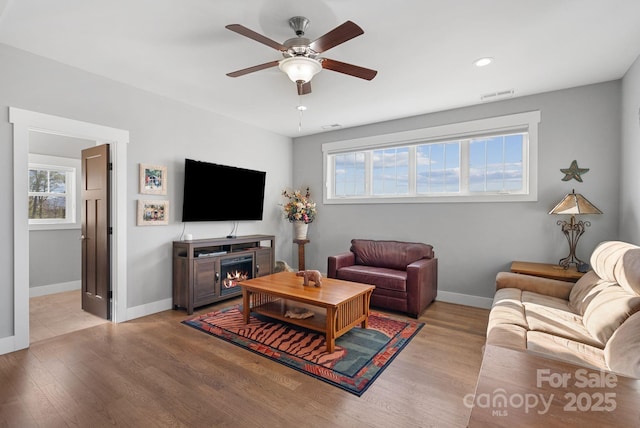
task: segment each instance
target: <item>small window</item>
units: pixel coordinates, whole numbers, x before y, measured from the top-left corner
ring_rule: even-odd
[[[537,125],[540,119],[539,111],[518,114],[360,139],[323,144],[326,185],[324,197],[324,203],[449,202],[528,201],[537,199],[536,177],[537,173]]]
[[[373,150],[372,155],[373,186],[372,195],[405,195],[409,194],[409,147],[394,147],[381,150]]]
[[[365,152],[354,152],[345,154],[339,154],[334,157],[335,165],[335,195],[340,197],[359,196],[365,195],[365,156]]]
[[[486,193],[490,192],[507,193],[521,193],[525,191],[523,177],[523,153],[526,148],[527,135],[523,133],[473,139],[469,141],[469,193]]]
[[[416,147],[416,193],[420,195],[439,194],[454,194],[460,192],[460,142],[455,142],[424,144]]]
[[[28,215],[30,225],[39,224],[72,224],[76,222],[76,209],[75,186],[76,168],[51,165],[29,164]]]

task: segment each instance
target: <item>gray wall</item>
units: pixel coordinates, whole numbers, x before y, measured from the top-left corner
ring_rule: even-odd
[[[92,141],[63,137],[56,135],[30,131],[29,136],[29,162],[75,167],[76,195],[77,200],[75,216],[78,223],[71,230],[67,227],[57,228],[50,226],[44,228],[30,227],[29,236],[29,284],[30,288],[74,282],[80,283],[81,277],[80,204],[81,189],[80,154],[82,149],[96,144]],[[49,293],[59,291],[59,287],[46,289],[45,293]],[[37,293],[42,296],[42,288]]]
[[[72,229],[70,230],[41,230],[29,232],[30,263],[29,272],[29,287],[36,287],[81,280],[81,256],[80,229]]]
[[[640,157],[640,57],[638,57],[625,76],[622,82],[623,94],[622,101],[622,142],[621,183],[621,210],[620,235],[631,242],[640,245],[640,168],[638,164]]]
[[[508,269],[511,261],[520,260],[555,263],[568,254],[568,245],[556,222],[560,218],[546,214],[563,196],[574,188],[603,211],[604,215],[588,217],[592,225],[578,243],[578,256],[587,260],[597,242],[618,238],[619,192],[621,81],[605,83],[430,114],[294,139],[294,183],[299,187],[310,186],[319,205],[317,220],[311,224],[306,255],[307,266],[326,271],[327,256],[349,249],[350,238],[398,239],[425,242],[433,245],[439,260],[439,289],[444,300],[454,300],[459,297],[453,293],[489,298],[493,296],[496,272]],[[540,109],[538,202],[504,203],[459,203],[348,205],[322,205],[322,143],[421,128]],[[563,182],[560,168],[567,168],[574,158],[582,168],[591,168],[583,177],[584,182]],[[487,304],[487,299],[476,299]]]
[[[16,107],[122,129],[129,130],[127,207],[128,260],[127,264],[128,308],[135,307],[171,298],[171,242],[180,238],[184,227],[180,221],[185,157],[267,171],[264,221],[258,222],[241,222],[237,233],[241,235],[256,233],[277,235],[276,258],[291,261],[291,226],[280,217],[281,189],[291,185],[292,169],[291,139],[249,126],[229,118],[158,96],[0,44],[0,153],[0,180],[4,191],[0,192],[0,235],[8,238],[0,241],[0,338],[11,336],[13,332],[13,172],[12,126],[8,121],[8,106]],[[138,193],[138,163],[167,165],[169,180],[167,196],[142,195]],[[136,227],[136,200],[143,199],[169,199],[171,206],[169,226]],[[226,236],[232,228],[231,222],[187,224],[186,231],[196,238]],[[216,197],[213,188],[205,197]]]

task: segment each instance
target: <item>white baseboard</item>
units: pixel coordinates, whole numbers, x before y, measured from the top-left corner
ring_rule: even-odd
[[[17,350],[16,348],[15,341],[15,336],[8,336],[10,337],[1,338],[0,341],[0,355],[1,355],[13,352]]]
[[[127,320],[131,320],[167,310],[172,309],[172,298],[168,298],[170,299],[166,299],[145,304],[130,308],[127,308]]]
[[[491,308],[493,302],[493,298],[482,297],[443,291],[438,290],[438,295],[436,300],[451,303],[487,309]],[[162,300],[134,307],[127,309],[127,320],[131,320],[164,311],[172,309],[173,305],[172,298]]]
[[[451,303],[487,309],[491,308],[494,299],[484,297],[469,295],[458,293],[442,291],[438,290],[438,292],[436,300]]]
[[[61,283],[52,284],[29,288],[29,297],[35,297],[53,294],[63,292],[81,289],[81,279],[76,281],[72,281]]]

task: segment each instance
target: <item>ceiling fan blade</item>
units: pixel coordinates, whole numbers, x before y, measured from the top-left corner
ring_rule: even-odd
[[[323,52],[338,45],[347,41],[364,33],[364,31],[356,24],[351,21],[347,21],[314,41],[310,44],[310,48],[319,53]]]
[[[305,95],[311,93],[311,85],[310,81],[306,83],[302,83],[302,81],[301,81],[297,83],[298,95]]]
[[[224,27],[244,36],[266,45],[280,51],[286,51],[287,47],[275,41],[252,30],[239,24],[230,24]]]
[[[227,76],[232,77],[238,77],[254,72],[262,70],[268,68],[276,66],[280,63],[276,60],[270,62],[254,66],[239,70],[233,72],[227,73]]]
[[[326,69],[349,75],[363,79],[367,80],[371,80],[377,75],[377,71],[338,61],[326,58],[322,58],[322,65],[323,69]]]

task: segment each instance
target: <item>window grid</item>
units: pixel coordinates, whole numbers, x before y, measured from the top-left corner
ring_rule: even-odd
[[[29,185],[28,198],[29,202],[28,213],[30,224],[47,224],[70,223],[75,222],[75,202],[73,196],[75,177],[75,168],[29,164]]]
[[[394,147],[380,150],[373,150],[373,189],[372,193],[377,196],[392,195],[402,195],[409,194],[409,177],[408,173],[409,157],[409,147]]]
[[[325,204],[377,203],[506,202],[537,201],[538,129],[541,117],[540,111],[524,112],[472,120],[359,138],[333,141],[322,144],[325,186],[322,199]],[[375,195],[372,189],[374,176],[381,173],[373,170],[372,151],[407,146],[409,164],[404,172],[408,171],[408,194]],[[365,185],[363,194],[338,196],[336,192],[335,156],[353,152],[363,153],[365,158],[364,173],[358,173]],[[469,149],[471,140],[489,139],[493,137],[504,138],[508,143],[490,156],[479,158]],[[421,154],[416,148],[420,145],[449,143],[443,156],[439,146],[431,146],[430,153],[423,147]],[[483,165],[484,172],[473,171],[471,165]],[[475,186],[487,191],[470,191]],[[518,138],[517,145],[509,139]],[[441,158],[441,163],[430,163]]]
[[[336,155],[333,160],[333,168],[335,177],[334,186],[334,194],[337,196],[353,196],[364,195],[367,189],[365,184],[367,157],[365,152],[352,152]]]
[[[458,174],[460,167],[461,158],[460,153],[460,141],[453,142],[433,143],[423,144],[416,146],[416,178],[418,181],[415,193],[420,195],[458,193],[460,192],[460,180]],[[426,168],[420,168],[420,163],[426,162]],[[454,173],[456,180],[452,180],[448,177]],[[424,173],[424,180],[419,179]],[[433,154],[438,150],[442,153]],[[433,167],[438,163],[438,169]],[[440,185],[436,184],[439,179]],[[456,162],[452,165],[451,166],[451,162]]]
[[[460,195],[489,193],[496,194],[523,193],[524,154],[527,143],[527,132],[519,132],[505,135],[496,135],[442,142],[416,144],[363,151],[362,150],[331,155],[334,167],[333,182],[333,196],[338,197],[370,196],[375,197],[422,196],[455,194]],[[515,185],[508,185],[507,178],[509,172],[508,166],[517,166],[513,172]],[[517,161],[508,160],[507,147],[516,148]]]
[[[522,191],[524,168],[524,154],[527,137],[523,132],[514,134],[502,135],[470,140],[470,149],[482,150],[482,164],[476,163],[479,157],[469,156],[475,160],[470,163],[470,171],[475,172],[476,176],[481,176],[481,180],[477,180],[469,185],[469,191],[474,192],[490,192],[505,193],[517,191]]]

